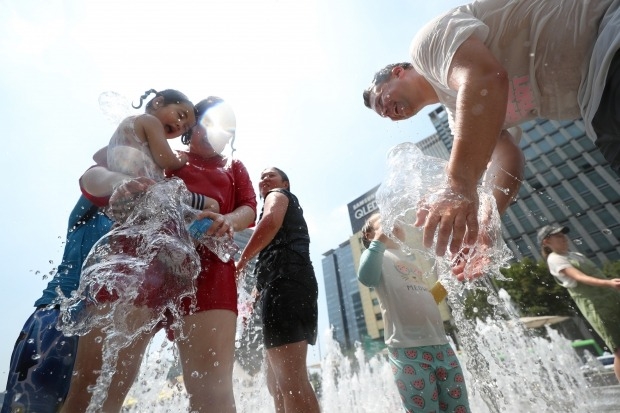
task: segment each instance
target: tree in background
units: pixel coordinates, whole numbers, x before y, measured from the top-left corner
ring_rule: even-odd
[[[503,288],[510,295],[513,304],[518,310],[522,317],[534,316],[557,315],[575,316],[579,313],[566,289],[561,286],[556,282],[545,264],[527,258],[519,262],[513,264],[508,268],[501,270],[503,276],[513,281],[493,281],[494,286],[498,289]],[[465,299],[465,316],[469,318],[478,318],[482,320],[495,315],[495,307],[488,303],[488,291],[476,289]],[[620,269],[620,262],[615,268]]]

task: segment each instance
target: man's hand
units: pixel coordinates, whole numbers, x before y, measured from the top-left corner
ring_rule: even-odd
[[[426,248],[432,247],[436,231],[437,235],[435,253],[439,256],[443,256],[446,252],[451,235],[450,251],[454,254],[461,250],[463,242],[467,245],[473,245],[478,236],[478,222],[477,217],[479,200],[476,190],[465,192],[457,191],[451,188],[444,188],[428,196],[422,203],[418,211],[414,225],[418,227],[423,226],[423,243]]]
[[[476,279],[486,274],[492,273],[498,270],[493,267],[501,262],[502,258],[503,242],[501,237],[501,233],[499,215],[497,211],[495,198],[491,196],[483,196],[480,201],[479,212],[479,226],[478,237],[475,244],[465,245],[456,253],[452,255],[452,271],[459,281]]]
[[[483,237],[489,240],[488,242],[483,240],[482,233],[481,238],[473,248],[465,247],[452,257],[452,272],[456,277],[460,281],[468,280],[469,281],[476,279],[486,274],[492,261],[489,255],[490,250],[493,248],[492,243],[488,237]]]

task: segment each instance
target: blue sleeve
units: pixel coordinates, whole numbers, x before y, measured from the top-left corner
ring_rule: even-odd
[[[358,279],[364,286],[371,287],[378,285],[380,279],[382,274],[382,269],[383,257],[386,247],[381,241],[372,241],[368,249],[363,252],[360,259],[360,263],[358,273]]]

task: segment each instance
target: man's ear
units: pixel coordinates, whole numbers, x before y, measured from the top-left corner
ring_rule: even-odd
[[[391,72],[394,77],[400,77],[400,75],[404,72],[404,68],[401,66],[396,66],[392,68]]]

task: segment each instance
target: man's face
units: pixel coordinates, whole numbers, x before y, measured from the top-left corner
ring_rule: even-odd
[[[370,97],[370,105],[372,109],[382,117],[387,117],[394,121],[403,120],[415,115],[416,111],[412,110],[408,100],[403,91],[404,84],[398,75],[392,74],[389,80],[381,84],[377,85],[371,90]]]

